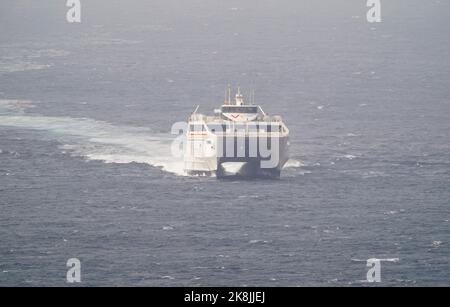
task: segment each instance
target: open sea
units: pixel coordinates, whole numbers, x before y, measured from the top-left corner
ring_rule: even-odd
[[[165,0],[82,0],[82,23],[67,23],[65,1],[1,0],[0,5],[0,286],[66,286],[67,259],[78,258],[81,262],[82,286],[366,286],[367,258],[381,258],[381,286],[450,286],[450,1],[382,0],[382,23],[368,23],[366,1],[348,0],[295,1],[291,0],[191,0],[187,1]],[[222,103],[227,85],[241,86],[245,95],[255,90],[257,103],[268,113],[282,115],[290,130],[290,158],[279,180],[219,180],[215,178],[185,176],[182,162],[170,156],[171,124],[184,120],[200,104],[199,112],[210,113]]]

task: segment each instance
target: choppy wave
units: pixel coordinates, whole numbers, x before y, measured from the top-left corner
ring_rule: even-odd
[[[0,61],[0,73],[5,73],[20,72],[32,70],[40,70],[48,68],[52,66],[51,64],[40,64],[32,62],[17,61],[13,62],[7,61]]]
[[[22,114],[26,109],[33,108],[35,107],[33,103],[31,101],[27,100],[22,100],[4,99],[0,99],[0,114],[8,112],[13,112]]]
[[[400,259],[398,258],[376,258],[364,259],[352,258],[351,261],[356,262],[361,262],[374,261],[389,262],[393,262],[395,263],[400,261]]]
[[[53,64],[48,62],[47,60],[53,58],[66,56],[70,54],[68,51],[48,48],[44,49],[11,48],[11,46],[2,46],[0,49],[1,54],[0,59],[0,74],[19,72],[34,70],[40,70],[49,68],[53,66]],[[47,59],[42,62],[41,58]]]
[[[300,161],[292,158],[286,162],[286,163],[283,168],[285,169],[290,168],[299,168],[305,165]]]

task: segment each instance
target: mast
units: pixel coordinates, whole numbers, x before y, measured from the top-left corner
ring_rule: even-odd
[[[228,90],[226,88],[224,98],[224,105],[227,105],[228,103],[228,97],[227,99],[228,94]]]
[[[243,97],[243,95],[241,93],[240,87],[238,87],[238,91],[236,95],[235,104],[235,105],[240,106],[244,104]]]

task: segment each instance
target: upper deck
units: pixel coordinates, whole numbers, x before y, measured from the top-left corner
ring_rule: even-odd
[[[239,89],[234,104],[231,103],[230,99],[226,100],[224,104],[218,109],[216,109],[213,116],[209,116],[197,113],[197,108],[189,118],[189,131],[197,135],[204,135],[208,133],[220,134],[265,134],[280,133],[285,136],[290,133],[280,116],[268,116],[259,105],[251,104],[245,104]]]

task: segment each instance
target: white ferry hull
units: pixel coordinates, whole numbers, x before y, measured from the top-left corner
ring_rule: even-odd
[[[201,176],[215,176],[220,179],[236,177],[245,178],[279,178],[283,167],[286,163],[289,157],[288,140],[288,137],[277,137],[278,144],[278,151],[274,147],[270,157],[265,157],[258,151],[257,155],[253,156],[249,154],[249,150],[245,150],[245,155],[237,155],[237,148],[234,155],[225,154],[226,149],[218,144],[216,137],[212,147],[216,148],[215,154],[209,156],[193,155],[187,155],[185,158],[185,170],[187,174]],[[248,137],[242,137],[242,139],[236,137],[234,143],[245,142],[242,144],[249,144],[250,141]],[[196,145],[188,141],[188,148]],[[200,146],[207,146],[205,143]]]

